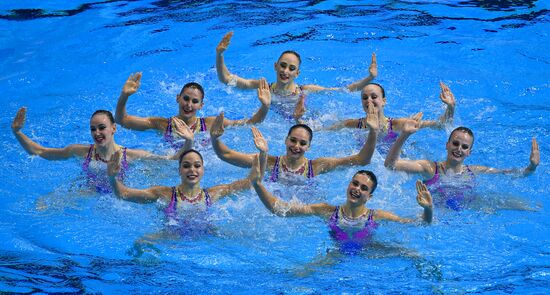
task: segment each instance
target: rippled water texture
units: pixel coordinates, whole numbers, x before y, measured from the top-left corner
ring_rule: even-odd
[[[549,294],[550,258],[548,209],[550,121],[549,1],[374,1],[111,1],[87,3],[48,1],[13,1],[0,4],[0,72],[2,143],[0,237],[0,292],[89,293],[204,293],[351,294],[434,293]],[[528,164],[531,137],[538,138],[542,161],[535,174],[527,178],[484,176],[478,178],[479,205],[463,211],[436,210],[434,223],[429,228],[383,223],[375,235],[375,245],[360,256],[335,257],[326,253],[333,245],[324,221],[313,218],[279,218],[268,213],[252,191],[245,191],[215,205],[209,218],[212,232],[143,244],[148,235],[165,230],[161,204],[140,205],[121,201],[110,195],[83,194],[77,188],[80,181],[80,160],[50,161],[26,155],[8,128],[21,105],[29,108],[24,133],[44,146],[59,147],[74,143],[90,143],[89,116],[97,109],[114,110],[123,83],[132,72],[143,71],[142,88],[128,100],[128,113],[143,116],[170,116],[177,113],[175,97],[184,83],[196,80],[206,88],[205,105],[200,115],[213,116],[223,109],[229,118],[246,118],[259,107],[255,91],[243,91],[221,85],[215,74],[215,47],[223,35],[231,29],[235,34],[225,57],[231,71],[243,77],[275,79],[273,64],[282,51],[293,48],[303,56],[298,83],[341,87],[367,75],[372,51],[378,55],[378,82],[385,86],[387,97],[386,116],[405,117],[422,110],[425,118],[434,119],[444,111],[439,98],[439,80],[448,84],[457,98],[455,125],[466,125],[475,131],[475,145],[467,163],[499,167],[524,167]],[[385,170],[382,155],[376,154],[368,168],[378,174],[379,186],[369,205],[412,217],[419,213],[414,188],[416,178]],[[342,119],[363,117],[359,93],[319,93],[308,96],[308,113],[317,130]],[[355,167],[319,176],[312,188],[269,187],[282,193],[285,199],[298,198],[295,191],[304,191],[309,201],[340,204]],[[355,130],[316,131],[308,157],[343,156],[358,150]],[[136,163],[127,178],[128,186],[174,185],[179,181],[176,163]],[[444,160],[448,131],[423,130],[412,136],[405,146],[405,157]],[[205,188],[247,176],[248,171],[220,162],[211,150],[205,149]],[[157,133],[129,131],[118,125],[117,142],[129,147],[166,153]],[[272,112],[259,127],[269,141],[271,154],[284,154],[283,140],[290,124]],[[249,127],[228,128],[223,138],[231,148],[246,152],[254,152]],[[525,207],[535,211],[499,210],[504,207]]]

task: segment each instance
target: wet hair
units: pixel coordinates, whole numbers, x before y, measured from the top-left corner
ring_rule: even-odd
[[[309,134],[310,138],[309,140],[311,144],[313,133],[312,129],[308,126],[304,124],[297,124],[295,125],[294,125],[290,128],[288,133],[287,136],[290,136],[291,133],[294,129],[301,128],[305,129]]]
[[[376,83],[368,83],[363,89],[368,86],[370,85],[374,85],[379,87],[380,88],[382,93],[382,97],[384,98],[386,97],[385,95],[385,91],[384,89],[380,84]],[[361,95],[363,92],[364,91],[361,91]]]
[[[115,124],[115,121],[113,115],[110,111],[104,110],[97,110],[92,114],[91,118],[92,118],[97,115],[102,114],[106,115],[111,123],[114,124]]]
[[[369,177],[373,183],[373,187],[372,187],[370,192],[371,194],[374,193],[374,192],[377,187],[377,178],[373,172],[368,170],[359,170],[353,175],[355,176],[359,174],[365,175]]]
[[[200,158],[202,163],[204,163],[204,161],[202,155],[197,150],[193,149],[189,149],[181,154],[179,158],[179,166],[181,166],[182,161],[185,155],[189,154],[190,153],[196,153]]]
[[[278,59],[279,60],[281,59],[283,55],[288,54],[292,54],[296,56],[299,62],[298,66],[299,65],[301,65],[301,58],[299,54],[295,51],[291,50],[287,50],[283,52]]]
[[[454,133],[459,131],[465,133],[466,133],[472,137],[472,142],[471,146],[473,146],[474,142],[474,135],[472,130],[466,127],[461,126],[456,128],[455,128],[451,133],[449,137],[448,142],[450,142],[452,137]],[[470,148],[471,150],[471,147]]]
[[[186,84],[185,84],[180,92],[180,96],[185,90],[185,89],[189,88],[196,89],[200,91],[202,96],[201,99],[202,101],[204,98],[204,90],[202,86],[198,83],[194,82],[190,82]]]

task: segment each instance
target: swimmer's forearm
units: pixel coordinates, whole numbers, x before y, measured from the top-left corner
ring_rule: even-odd
[[[423,217],[424,222],[429,223],[431,223],[433,219],[433,208],[431,205],[430,207],[426,207],[424,208]]]
[[[258,111],[245,123],[250,124],[255,124],[263,122],[263,121],[266,117],[269,110],[270,106],[269,104],[262,104],[262,105]]]
[[[538,166],[531,163],[523,170],[523,176],[526,176],[530,175],[535,172],[535,171],[537,167]]]
[[[252,185],[257,194],[264,205],[270,212],[279,216],[283,216],[276,210],[275,209],[275,203],[279,200],[271,194],[260,181],[252,181]]]
[[[28,137],[20,130],[13,132],[16,138],[20,144],[28,154],[35,155],[39,155],[41,150],[43,150],[43,147],[33,141]]]
[[[388,168],[394,169],[396,163],[399,159],[402,147],[410,135],[411,134],[409,134],[405,132],[401,132],[401,133],[394,144],[392,145],[384,163],[385,167]]]
[[[375,77],[369,74],[369,76],[365,78],[355,82],[347,86],[347,89],[351,92],[358,91],[360,90],[372,81]]]
[[[228,84],[230,79],[230,75],[231,75],[226,65],[225,64],[223,53],[217,52],[216,57],[216,64],[217,74],[219,81],[225,84]]]
[[[115,114],[115,122],[124,126],[125,121],[124,123],[126,116],[127,118],[126,105],[127,101],[129,97],[130,96],[123,92],[120,93],[119,99],[117,103]]]

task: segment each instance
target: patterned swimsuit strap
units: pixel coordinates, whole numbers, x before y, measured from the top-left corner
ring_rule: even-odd
[[[279,169],[280,161],[280,157],[278,156],[276,156],[274,165],[273,166],[270,179],[272,182],[276,182],[278,179]]]

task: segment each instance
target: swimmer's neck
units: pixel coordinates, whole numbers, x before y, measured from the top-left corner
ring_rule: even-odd
[[[101,146],[95,145],[95,151],[101,158],[106,160],[110,160],[112,156],[116,151],[117,146],[114,141],[112,141],[103,146]]]
[[[191,128],[191,127],[196,121],[197,117],[198,116],[194,115],[191,117],[184,118],[181,114],[178,114],[177,117],[178,118],[182,120]]]
[[[280,93],[284,94],[286,93],[290,93],[294,92],[297,86],[297,85],[294,81],[287,83],[283,83],[279,81],[277,81],[274,86],[274,89],[271,90],[275,93]]]
[[[184,183],[179,184],[181,185],[176,186],[180,193],[182,193],[187,196],[194,196],[198,194],[201,189],[201,187],[200,182],[193,185],[188,185]]]
[[[303,156],[297,159],[288,157],[289,156],[284,156],[284,163],[289,170],[293,171],[298,169],[302,167],[305,163],[307,161],[305,157]]]
[[[342,210],[343,213],[346,217],[354,219],[359,217],[365,214],[365,213],[368,209],[367,208],[364,204],[351,204],[347,201],[345,204],[341,206]]]
[[[464,167],[463,161],[454,161],[448,158],[446,162],[444,162],[444,167],[445,172],[449,171],[455,174],[460,173],[463,171]]]

